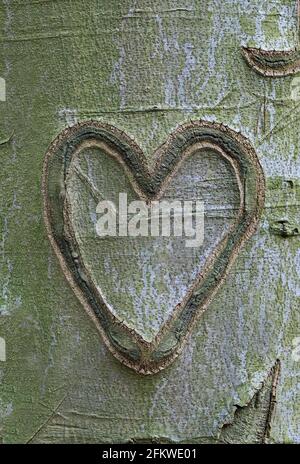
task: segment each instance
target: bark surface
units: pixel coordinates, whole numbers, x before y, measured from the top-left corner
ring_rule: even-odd
[[[299,40],[297,2],[293,0],[179,0],[108,0],[3,0],[0,9],[0,75],[6,82],[6,99],[0,100],[0,180],[0,336],[6,343],[6,362],[0,358],[0,443],[127,442],[300,442],[299,352],[296,337],[300,337],[299,302],[300,256],[299,252],[300,210],[299,116],[300,86],[297,61]],[[48,239],[43,219],[42,172],[45,154],[51,142],[65,128],[88,118],[114,125],[128,134],[141,147],[150,165],[155,151],[179,125],[194,119],[222,123],[246,137],[255,149],[266,177],[266,200],[258,229],[241,250],[226,279],[206,311],[196,324],[180,356],[159,374],[144,377],[125,367],[108,352],[95,327],[65,279]],[[277,55],[253,52],[256,69],[245,58],[245,49],[290,51]],[[272,75],[265,71],[269,65],[277,72]]]

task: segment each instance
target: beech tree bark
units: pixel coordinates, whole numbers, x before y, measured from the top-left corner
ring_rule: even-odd
[[[300,255],[299,246],[300,217],[299,120],[300,85],[299,62],[299,11],[295,0],[76,0],[3,0],[0,9],[1,35],[0,56],[1,96],[0,150],[1,162],[0,225],[0,442],[7,443],[170,443],[300,443],[299,338]],[[249,140],[257,155],[266,181],[264,208],[256,231],[240,251],[225,280],[202,316],[197,322],[177,359],[159,373],[143,376],[126,367],[112,356],[66,280],[48,239],[43,218],[42,179],[44,158],[50,144],[61,131],[85,120],[93,120],[114,126],[127,134],[141,147],[150,165],[155,151],[179,125],[201,120],[225,125]]]

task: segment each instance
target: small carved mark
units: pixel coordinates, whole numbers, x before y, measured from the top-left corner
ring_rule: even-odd
[[[289,179],[290,180],[285,180],[284,183],[286,187],[290,189],[294,189],[294,181]]]
[[[287,219],[281,219],[276,221],[270,226],[270,230],[273,234],[278,235],[284,238],[294,237],[299,235],[299,227],[294,224],[290,223]]]
[[[242,47],[242,52],[245,59],[249,66],[255,70],[259,74],[268,77],[283,77],[295,74],[300,72],[300,52],[298,49],[285,51],[270,50],[265,50],[254,48]]]

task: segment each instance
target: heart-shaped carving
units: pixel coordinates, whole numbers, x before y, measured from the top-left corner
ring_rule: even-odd
[[[141,373],[147,374],[157,372],[172,362],[180,351],[194,323],[207,307],[224,279],[233,260],[244,242],[255,230],[263,206],[265,185],[263,172],[255,152],[246,138],[225,126],[205,121],[193,121],[180,126],[154,154],[155,164],[151,171],[142,152],[132,139],[115,127],[93,121],[85,121],[65,130],[52,142],[45,159],[43,185],[45,220],[49,237],[65,274],[76,294],[92,318],[110,350],[123,363]],[[96,234],[97,205],[100,200],[108,200],[117,205],[119,193],[127,193],[128,201],[143,199],[150,204],[155,200],[200,200],[204,202],[204,240],[202,246],[186,248],[186,237],[130,237],[126,236],[100,237]]]

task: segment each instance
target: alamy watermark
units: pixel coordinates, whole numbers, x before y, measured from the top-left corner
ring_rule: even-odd
[[[128,237],[160,237],[184,237],[186,247],[198,247],[203,244],[204,236],[204,201],[194,201],[190,200],[186,201],[180,200],[164,201],[151,201],[147,202],[142,200],[133,201],[128,203],[127,193],[120,193],[119,198],[118,205],[111,201],[105,200],[99,202],[96,209],[96,213],[100,216],[96,223],[96,232],[99,237]]]

